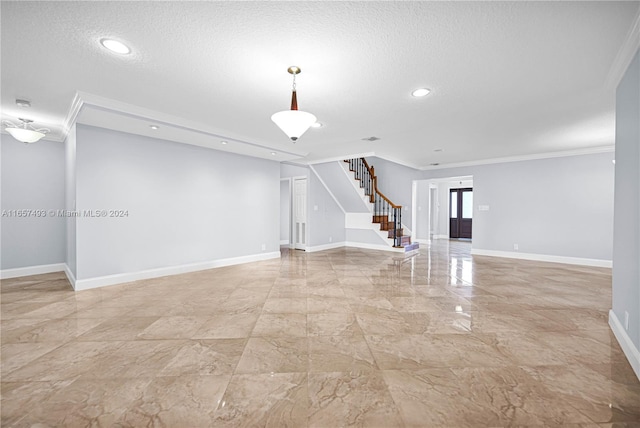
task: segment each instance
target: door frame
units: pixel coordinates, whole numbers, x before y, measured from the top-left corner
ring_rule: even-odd
[[[412,185],[412,233],[416,231],[417,219],[419,215],[424,215],[429,216],[433,214],[435,217],[435,228],[432,230],[430,222],[427,236],[430,238],[426,240],[422,239],[416,241],[423,243],[429,243],[431,238],[436,239],[449,239],[450,234],[449,223],[448,193],[451,188],[458,187],[474,187],[474,178],[472,174],[465,176],[455,176],[417,180],[413,180]],[[435,187],[436,191],[435,200],[432,200],[432,195],[429,190],[429,202],[428,209],[418,210],[417,203],[417,182],[427,182],[430,189]],[[441,183],[449,183],[446,189],[447,204],[443,207],[440,202],[441,194],[439,187]],[[443,217],[446,218],[445,230],[439,230],[438,222],[441,222]],[[460,181],[469,183],[462,186],[459,185]]]
[[[308,207],[309,203],[308,193],[309,187],[309,176],[294,176],[290,178],[291,182],[290,189],[290,235],[290,249],[299,249],[305,251],[308,246],[309,238],[309,227],[308,223],[309,211]],[[296,248],[295,234],[296,230],[294,210],[295,208],[295,181],[305,180],[305,192],[307,200],[306,201],[306,215],[304,239],[304,245],[300,248]]]
[[[452,214],[453,199],[451,195],[456,194],[456,215],[455,219],[456,221],[457,235],[462,235],[462,223],[465,219],[470,221],[473,228],[473,215],[470,219],[463,216],[464,210],[464,198],[463,196],[464,192],[471,192],[473,195],[473,187],[450,187],[448,191],[448,197],[449,229],[449,239],[472,239],[473,234],[471,231],[471,236],[467,238],[467,237],[458,236],[454,237],[452,236],[451,223],[453,219]],[[471,208],[473,212],[473,202]]]
[[[293,195],[293,184],[292,177],[288,177],[286,178],[281,178],[279,182],[287,182],[288,188],[288,211],[283,213],[282,211],[280,214],[281,218],[284,215],[288,216],[288,238],[289,236],[288,242],[284,244],[280,243],[280,245],[284,245],[291,249],[293,248],[292,223],[293,213],[292,211],[293,203],[292,199]]]

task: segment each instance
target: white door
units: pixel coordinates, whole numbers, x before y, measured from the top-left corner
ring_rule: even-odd
[[[307,207],[307,178],[294,180],[294,199],[293,203],[294,231],[294,248],[303,250],[306,249],[306,239]]]

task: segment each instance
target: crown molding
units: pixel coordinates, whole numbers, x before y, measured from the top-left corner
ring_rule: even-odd
[[[62,137],[59,141],[65,141],[71,129],[76,124],[83,107],[89,107],[107,112],[121,115],[127,117],[152,122],[164,126],[205,135],[214,139],[227,140],[234,143],[268,151],[273,151],[296,158],[303,158],[309,153],[295,153],[275,147],[265,145],[222,134],[218,130],[206,127],[197,122],[116,100],[77,90],[63,124]],[[226,149],[230,154],[235,152]],[[211,148],[215,150],[220,150],[220,148]]]
[[[615,146],[611,145],[612,146],[603,146],[588,148],[553,152],[541,153],[528,155],[494,158],[474,161],[447,164],[443,164],[436,166],[427,166],[419,168],[421,170],[434,170],[455,168],[462,167],[476,166],[493,164],[514,162],[545,159],[593,154],[612,152],[615,152]]]
[[[366,153],[346,155],[344,156],[321,159],[308,162],[307,165],[311,165],[342,160],[346,159],[362,157],[375,157],[420,171],[448,169],[453,168],[475,166],[514,162],[574,156],[603,153],[611,152],[615,152],[615,145],[601,146],[588,148],[563,151],[549,152],[518,156],[494,158],[473,161],[443,164],[436,166],[418,166],[401,161],[371,152]]]
[[[312,165],[336,161],[340,161],[349,159],[353,159],[362,157],[366,157],[375,156],[375,152],[363,152],[365,153],[351,154],[347,154],[343,156],[332,157],[313,160],[305,162],[308,165]]]
[[[84,102],[80,93],[76,92],[73,99],[70,107],[66,117],[63,123],[63,128],[62,132],[63,136],[62,140],[65,141],[71,129],[74,125],[81,110]]]
[[[611,66],[605,81],[605,88],[608,90],[615,90],[636,53],[640,48],[640,8],[636,14],[634,21]]]
[[[301,163],[292,161],[281,161],[280,164],[288,165],[298,167],[309,169],[310,165],[305,163]]]

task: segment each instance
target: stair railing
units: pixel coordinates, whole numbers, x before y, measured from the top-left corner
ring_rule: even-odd
[[[393,229],[393,241],[395,247],[402,247],[402,235],[398,232],[402,230],[402,206],[394,204],[391,200],[380,191],[377,186],[377,178],[373,166],[369,166],[365,158],[355,158],[346,160],[349,165],[349,169],[354,172],[355,178],[360,181],[360,187],[364,189],[365,195],[369,196],[370,201],[374,206],[373,214],[375,222],[383,223],[387,229],[390,222]]]

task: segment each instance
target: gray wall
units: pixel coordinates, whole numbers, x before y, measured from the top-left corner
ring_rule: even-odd
[[[1,152],[1,211],[22,209],[43,210],[63,210],[65,205],[65,197],[64,144],[45,140],[32,144],[20,143],[7,134],[2,134],[0,138]],[[65,221],[63,217],[57,217],[47,214],[47,217],[15,217],[1,216],[1,269],[9,269],[61,263],[65,262]]]
[[[345,242],[345,215],[315,174],[311,171],[309,167],[286,164],[281,164],[280,169],[281,178],[300,177],[305,176],[308,180],[307,199],[308,203],[307,210],[308,246],[310,247],[334,243]]]
[[[75,211],[76,195],[76,125],[73,125],[69,133],[65,142],[65,181],[64,185],[65,189],[65,208],[69,211]],[[68,268],[74,277],[77,277],[76,250],[76,216],[70,216],[65,219],[66,223],[66,255],[65,260]]]
[[[129,216],[121,218],[79,218],[77,222],[77,278],[82,279],[201,262],[279,251],[279,163],[93,127],[77,125],[77,210],[127,210]]]
[[[601,153],[475,166],[421,171],[376,158],[368,159],[369,164],[374,166],[378,177],[380,190],[394,201],[408,208],[403,214],[403,223],[410,228],[411,216],[412,185],[414,180],[445,179],[449,177],[473,177],[474,199],[474,216],[473,249],[514,252],[514,244],[518,244],[518,252],[551,256],[568,257],[611,261],[613,248],[613,181],[614,175],[613,152]],[[344,218],[336,212],[333,217],[325,215],[319,219],[310,200],[310,216],[311,246],[327,243],[332,234],[334,243]],[[439,224],[437,234],[444,235],[448,234],[448,189],[452,183],[439,183]],[[330,206],[332,202],[317,179],[311,175],[310,198]],[[418,211],[420,224],[427,223],[428,209]],[[478,205],[489,205],[489,211],[478,211]],[[420,196],[420,204],[424,202]]]
[[[308,167],[282,163],[280,165],[280,172],[281,178],[302,177],[306,177],[308,178],[311,173],[310,169]]]
[[[420,171],[389,161],[375,157],[366,158],[368,164],[374,167],[376,176],[378,177],[378,189],[385,195],[395,204],[403,206],[402,217],[402,223],[410,229],[412,222],[412,181],[421,178]]]
[[[617,88],[616,99],[616,154],[615,177],[615,203],[613,265],[613,312],[623,324],[625,311],[629,312],[629,328],[627,332],[636,349],[640,348],[640,182],[640,53],[636,53],[635,57]]]
[[[519,252],[546,255],[606,260],[612,260],[613,194],[614,169],[612,152],[457,168],[423,171],[423,179],[468,176],[473,176],[474,202],[473,248],[477,249],[514,252],[513,244],[518,244]],[[478,205],[489,205],[489,211],[478,211]],[[446,207],[441,205],[441,215],[446,217]]]
[[[359,182],[354,177],[354,173],[350,171],[347,175],[342,165],[344,161],[335,161],[313,165],[316,172],[322,179],[327,187],[338,201],[346,213],[365,213],[369,212],[368,201],[363,198],[353,186]]]
[[[338,205],[315,174],[313,172],[310,176],[308,194],[309,208],[308,212],[309,246],[316,246],[345,241],[345,215]]]

